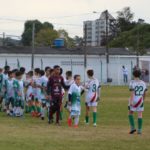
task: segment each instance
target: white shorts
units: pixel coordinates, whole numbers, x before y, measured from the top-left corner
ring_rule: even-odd
[[[80,114],[80,111],[75,110],[71,110],[70,116],[71,114],[72,118],[74,116],[80,116],[81,112]]]
[[[90,107],[97,107],[98,103],[99,102],[86,102],[87,106]]]
[[[129,110],[135,112],[143,112],[144,111],[144,107],[143,106],[141,107],[137,107],[137,108],[130,106],[129,105]]]
[[[136,99],[134,100],[133,101],[133,105],[135,106],[129,106],[131,105],[128,106],[130,111],[137,112],[143,112],[144,110],[144,103],[143,99]]]

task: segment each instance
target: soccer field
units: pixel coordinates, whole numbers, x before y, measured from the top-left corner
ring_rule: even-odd
[[[102,91],[101,102],[98,108],[98,125],[96,128],[92,126],[92,119],[90,125],[86,126],[84,123],[84,104],[83,102],[82,113],[80,120],[80,124],[78,129],[72,128],[67,127],[66,119],[66,115],[64,115],[64,119],[61,126],[48,125],[46,119],[44,122],[37,118],[32,118],[28,115],[22,118],[11,118],[2,113],[0,115],[0,150],[142,150],[150,150],[150,94],[148,93],[145,104],[144,120],[143,127],[143,134],[141,135],[133,134],[135,135],[128,135],[129,129],[127,111],[127,106],[129,94],[129,91],[127,87],[123,87],[103,86]]]

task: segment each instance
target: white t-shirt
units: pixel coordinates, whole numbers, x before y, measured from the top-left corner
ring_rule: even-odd
[[[68,94],[71,94],[72,96],[71,107],[71,111],[77,113],[79,116],[80,114],[81,107],[80,100],[81,102],[80,98],[82,90],[82,87],[77,85],[78,84],[73,83],[70,88],[68,92]]]
[[[123,75],[128,75],[128,71],[127,68],[122,68]]]
[[[6,93],[6,97],[7,99],[10,98],[14,98],[15,91],[14,90],[14,79],[7,79],[5,82]]]
[[[129,87],[130,91],[134,91],[133,101],[133,105],[136,105],[139,101],[140,100],[141,100],[141,104],[142,103],[144,99],[143,100],[144,96],[143,98],[145,92],[147,89],[146,83],[144,81],[140,80],[132,80],[129,85]]]
[[[87,90],[86,91],[86,102],[95,102],[97,100],[99,92],[98,93],[99,87],[99,82],[96,78],[92,78],[94,79],[90,79],[89,82],[88,80],[85,86]]]
[[[43,88],[47,88],[48,78],[45,76],[41,76],[43,77],[40,77],[39,81],[40,79],[40,86],[45,87]],[[41,99],[45,99],[46,97],[46,93],[45,89],[42,89],[41,92]]]

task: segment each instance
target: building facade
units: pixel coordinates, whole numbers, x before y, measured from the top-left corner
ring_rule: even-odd
[[[105,38],[106,36],[106,26],[108,30],[108,36],[112,36],[110,35],[114,34],[112,30],[111,31],[113,24],[114,26],[115,20],[115,18],[110,14],[108,13],[110,12],[105,11],[103,12],[102,12],[99,19],[91,21],[84,21],[84,28],[83,26],[84,32],[83,31],[84,35],[84,36],[86,39],[86,45],[89,46],[102,46]]]

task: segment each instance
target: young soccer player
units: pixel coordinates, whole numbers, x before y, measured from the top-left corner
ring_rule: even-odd
[[[65,85],[70,86],[74,83],[74,80],[72,76],[72,71],[68,71],[66,72]],[[69,111],[68,102],[68,94],[67,97],[66,103],[64,107],[68,109]]]
[[[14,72],[10,71],[8,73],[8,78],[9,79],[5,80],[5,90],[6,88],[5,99],[6,111],[7,115],[8,115],[12,116],[13,114],[15,100],[15,96],[14,85],[13,73]],[[11,103],[11,108],[10,106]]]
[[[14,115],[18,117],[19,117],[23,116],[24,108],[24,102],[25,98],[24,93],[24,84],[22,80],[22,74],[19,70],[17,73],[16,71],[16,79],[14,81],[14,86],[15,96],[15,100]]]
[[[65,90],[66,89],[62,88],[62,103],[60,107],[60,117],[59,117],[61,121],[63,118],[63,105],[65,94]],[[61,75],[64,81],[65,83],[65,81],[62,75],[63,74],[63,70],[64,69],[60,68],[60,77]]]
[[[7,79],[8,79],[8,73],[10,70],[10,66],[5,66],[4,69],[4,78]]]
[[[74,78],[74,82],[71,86],[68,92],[69,100],[70,106],[71,104],[71,109],[70,118],[73,119],[74,119],[74,127],[77,128],[79,123],[79,118],[81,111],[81,104],[80,100],[81,102],[80,98],[82,93],[83,93],[83,89],[80,85],[81,79],[80,75],[75,75]],[[72,126],[72,122],[70,121],[71,122],[67,125]]]
[[[33,96],[33,89],[32,85],[33,81],[33,71],[29,71],[26,75],[25,88],[26,86],[26,111],[30,113],[35,110],[34,107],[33,101],[34,103]]]
[[[97,80],[94,76],[94,71],[91,69],[87,71],[87,75],[89,80],[88,81],[86,85],[85,84],[86,91],[87,89],[86,96],[86,114],[85,121],[86,119],[86,124],[89,124],[89,112],[91,107],[93,111],[93,126],[95,126],[96,128],[97,123],[96,125],[97,117],[97,107],[100,94],[99,90],[100,91],[99,87],[100,89],[98,78]]]
[[[66,78],[65,83],[67,86],[71,86],[74,82],[74,80],[72,76],[72,71],[67,71],[66,74]],[[69,127],[72,121],[70,114],[71,108],[71,107],[68,102],[68,94],[67,92],[67,97],[65,106],[63,107],[66,108],[69,113],[68,122]]]
[[[47,99],[47,95],[46,91],[48,80],[48,78],[45,73],[44,70],[41,70],[40,73],[41,78],[40,76],[40,81],[41,95],[41,119],[44,120],[45,116],[46,108],[48,100]]]
[[[25,81],[26,80],[26,76],[25,72],[26,74],[26,69],[23,67],[21,67],[19,71],[22,73],[22,80]]]
[[[2,104],[4,96],[5,91],[4,86],[5,79],[3,74],[3,70],[4,69],[0,68],[0,112],[2,108]]]
[[[35,117],[40,117],[41,115],[41,96],[40,81],[40,69],[39,68],[35,68],[34,72],[33,83],[33,91],[34,101],[35,111],[32,112],[32,116]]]
[[[56,125],[60,125],[60,111],[62,103],[62,88],[66,89],[70,88],[69,87],[65,85],[63,77],[60,74],[60,66],[56,65],[55,67],[54,65],[54,69],[53,74],[49,79],[47,86],[47,93],[49,97],[50,101],[50,106],[51,104],[50,108],[49,123],[52,123],[53,121],[53,114],[56,113]]]
[[[51,68],[48,66],[46,67],[45,68],[45,75],[48,79],[50,76],[50,72]]]
[[[6,111],[6,108],[5,108],[5,88],[4,88],[5,81],[8,79],[8,72],[10,71],[10,66],[6,66],[4,67],[4,72],[1,74],[1,79],[2,79],[2,90],[3,92],[1,93],[2,94],[0,99],[0,111],[2,110],[3,107],[3,111]],[[2,93],[3,93],[3,94]],[[3,105],[4,104],[4,105]]]
[[[131,129],[129,133],[132,134],[134,134],[136,131],[134,120],[133,113],[136,112],[138,113],[138,129],[137,133],[140,134],[142,134],[142,113],[144,110],[144,101],[147,89],[145,82],[144,82],[140,80],[141,72],[140,70],[134,70],[133,74],[134,78],[135,79],[131,81],[129,86],[130,92],[131,90],[131,95],[129,101],[129,107],[128,105],[129,111],[129,121]]]

